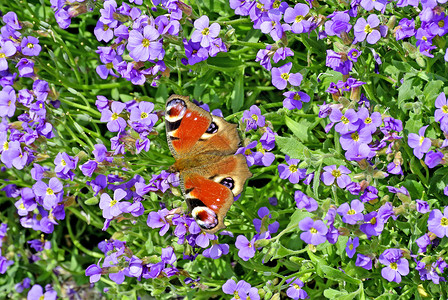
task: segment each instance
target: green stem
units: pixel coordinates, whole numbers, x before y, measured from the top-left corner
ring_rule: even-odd
[[[83,252],[90,256],[97,258],[104,258],[104,255],[97,252],[96,252],[89,250],[82,245],[77,239],[74,235],[71,226],[69,219],[70,221],[70,214],[67,214],[66,221],[66,225],[71,239],[74,245]]]

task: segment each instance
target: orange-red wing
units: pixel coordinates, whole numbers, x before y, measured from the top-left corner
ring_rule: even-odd
[[[165,120],[168,142],[172,153],[175,158],[181,157],[190,152],[192,149],[209,127],[212,119],[209,113],[190,102],[187,97],[174,95],[167,100],[166,109]]]
[[[193,216],[201,227],[208,232],[213,233],[222,228],[224,228],[223,220],[227,212],[234,201],[234,197],[230,189],[221,184],[197,174],[188,174],[183,178],[183,182],[186,194],[187,202],[190,209],[193,212],[198,208],[205,207],[209,210],[201,210],[200,214],[196,215],[193,213]],[[215,221],[216,222],[212,225],[206,223],[200,224],[206,219]],[[204,220],[198,220],[199,217]]]

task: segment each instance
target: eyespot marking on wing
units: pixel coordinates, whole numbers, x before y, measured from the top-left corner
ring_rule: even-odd
[[[211,209],[205,206],[196,206],[192,211],[192,215],[195,220],[200,227],[206,230],[209,230],[215,228],[218,224],[218,218],[215,212]]]

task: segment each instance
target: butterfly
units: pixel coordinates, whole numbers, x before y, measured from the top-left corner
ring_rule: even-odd
[[[234,197],[242,192],[246,180],[252,176],[247,165],[245,156],[241,154],[234,155],[238,148],[240,141],[237,130],[237,125],[229,123],[222,118],[213,115],[191,102],[187,96],[172,95],[166,100],[165,121],[168,145],[173,156],[176,160],[169,170],[171,172],[179,172],[181,188],[193,217],[202,230],[209,233],[214,233],[221,229],[225,228],[223,221],[226,214],[234,201]]]

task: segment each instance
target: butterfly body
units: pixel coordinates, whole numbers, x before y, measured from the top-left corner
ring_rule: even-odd
[[[167,138],[171,152],[176,161],[170,168],[170,172],[179,172],[182,191],[193,216],[200,227],[206,232],[213,233],[225,227],[223,221],[225,215],[234,201],[234,197],[242,192],[245,181],[252,176],[248,168],[245,157],[240,154],[234,155],[240,141],[235,124],[228,123],[222,118],[214,116],[189,101],[189,97],[173,95],[167,100],[165,113]]]

